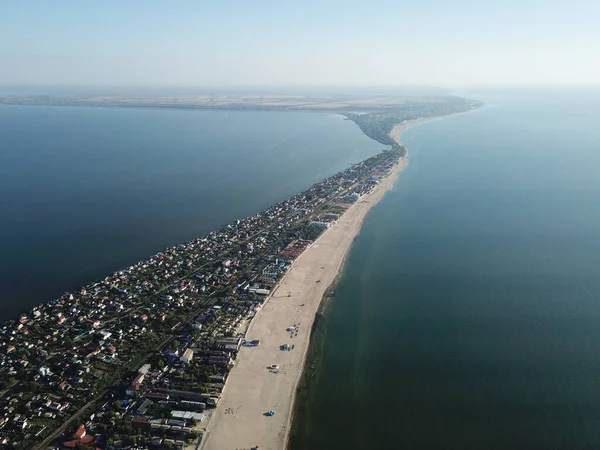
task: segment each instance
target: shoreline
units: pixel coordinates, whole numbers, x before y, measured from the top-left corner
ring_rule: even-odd
[[[319,308],[325,295],[341,276],[346,259],[368,213],[392,187],[399,174],[409,164],[406,153],[373,191],[363,196],[342,215],[334,227],[327,230],[297,259],[249,325],[247,332],[247,339],[260,339],[260,347],[240,349],[234,368],[230,374],[218,408],[212,411],[199,449],[204,450],[215,450],[224,448],[247,449],[257,445],[262,450],[267,449],[280,450],[286,448],[289,440],[297,390],[302,377],[309,347],[311,331]],[[402,122],[394,126],[389,135],[397,144],[403,147],[400,138],[401,133],[413,125],[423,122],[428,118]],[[295,347],[290,351],[281,351],[278,346],[289,343]],[[266,369],[272,364],[276,364],[280,367],[278,375]],[[264,412],[273,410],[277,413],[272,417],[265,417]],[[291,333],[285,330],[288,326],[297,326],[296,331]]]
[[[447,116],[437,116],[429,118],[422,118],[406,121],[395,125],[389,133],[388,135],[400,146],[404,148],[406,152],[404,157],[408,156],[408,151],[404,145],[401,139],[401,134],[408,129],[416,125],[437,119],[442,118]]]

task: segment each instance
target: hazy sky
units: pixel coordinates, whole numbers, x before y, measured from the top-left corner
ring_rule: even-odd
[[[600,80],[600,0],[446,0],[289,1],[285,0],[104,1],[49,1],[5,0],[0,2],[0,84],[155,85],[370,85],[435,84],[449,87],[472,84],[525,84],[534,83],[598,84]]]

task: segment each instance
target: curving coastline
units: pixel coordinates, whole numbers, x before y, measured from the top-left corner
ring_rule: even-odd
[[[392,188],[398,174],[408,165],[406,154],[373,191],[365,195],[348,209],[334,226],[321,235],[294,263],[251,324],[246,335],[248,339],[260,339],[260,347],[244,348],[239,352],[235,367],[231,372],[218,409],[214,410],[206,427],[202,444],[199,448],[205,450],[228,448],[246,449],[258,445],[261,450],[266,449],[280,450],[286,447],[289,439],[297,388],[302,376],[310,341],[311,330],[318,310],[325,293],[334,284],[342,269],[346,257],[369,211]],[[399,147],[403,147],[400,138],[401,133],[411,126],[427,119],[400,122],[388,134]],[[278,347],[283,344],[295,345],[292,351],[281,351]],[[266,368],[274,364],[279,366],[279,374],[273,373]],[[263,414],[271,409],[277,413],[271,417],[267,417]],[[285,329],[291,326],[297,326],[296,331],[291,333]]]

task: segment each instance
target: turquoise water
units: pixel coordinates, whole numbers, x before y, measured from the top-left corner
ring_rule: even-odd
[[[128,265],[164,249],[214,230],[235,219],[253,214],[304,189],[328,176],[381,151],[384,147],[365,136],[355,124],[336,115],[281,112],[224,112],[56,107],[24,107],[0,105],[0,255],[0,321]]]
[[[600,449],[600,93],[538,93],[534,96],[503,93],[479,96],[490,105],[480,110],[431,122],[410,129],[402,136],[410,152],[410,163],[390,193],[371,211],[350,253],[345,270],[330,305],[322,345],[323,357],[305,404],[296,412],[291,449]]]

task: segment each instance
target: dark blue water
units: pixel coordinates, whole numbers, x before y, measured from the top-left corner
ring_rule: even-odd
[[[392,191],[372,210],[351,252],[343,276],[331,304],[323,346],[323,358],[306,404],[297,412],[291,449],[600,449],[600,93],[563,92],[509,95],[505,92],[480,96],[490,104],[484,109],[427,123],[405,132],[404,139],[410,154],[410,163]]]
[[[28,308],[164,249],[216,229],[234,219],[255,213],[308,187],[318,181],[382,150],[382,146],[366,137],[355,124],[333,114],[265,112],[202,112],[132,109],[21,107],[0,105],[0,305],[0,322]]]

